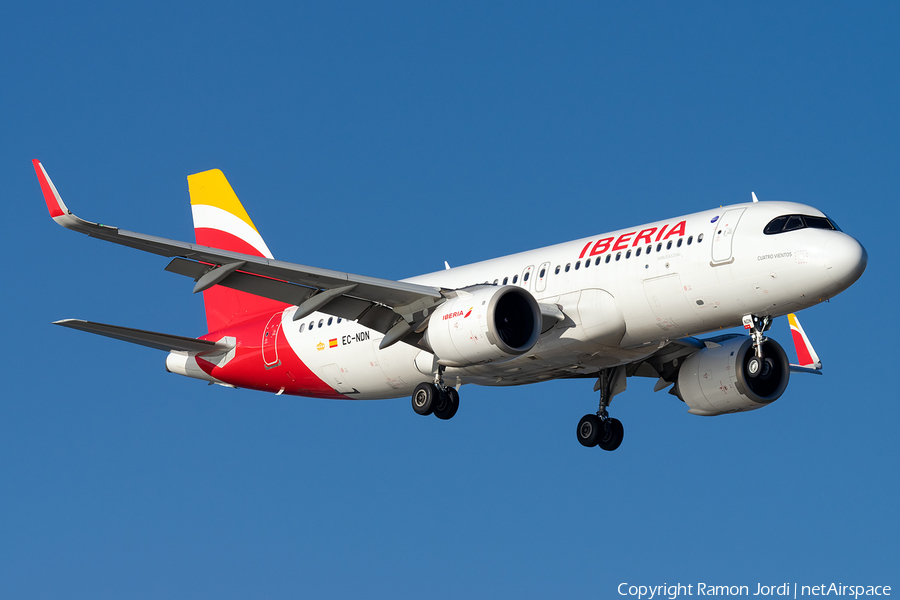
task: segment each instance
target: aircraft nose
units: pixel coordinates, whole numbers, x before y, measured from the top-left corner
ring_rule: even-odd
[[[824,255],[826,271],[833,280],[844,288],[848,287],[858,280],[867,266],[867,253],[863,246],[854,238],[845,234],[839,234],[831,237],[826,243],[824,249]]]

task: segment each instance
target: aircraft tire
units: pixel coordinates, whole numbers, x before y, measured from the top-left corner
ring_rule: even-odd
[[[459,395],[456,389],[450,387],[443,393],[439,393],[439,397],[434,409],[434,413],[437,418],[443,420],[450,420],[456,413],[459,406]]]
[[[414,411],[418,414],[424,416],[430,415],[434,410],[436,403],[437,390],[434,384],[426,382],[422,382],[416,387],[412,396],[412,406]]]
[[[624,428],[622,424],[618,419],[610,418],[603,424],[602,431],[598,444],[601,449],[608,451],[616,450],[622,442],[624,437]]]
[[[578,424],[576,432],[579,443],[586,447],[591,447],[596,446],[600,437],[603,426],[599,417],[593,414],[589,414],[582,417]]]

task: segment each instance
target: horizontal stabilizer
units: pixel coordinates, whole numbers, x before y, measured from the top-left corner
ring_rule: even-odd
[[[208,352],[225,348],[215,342],[186,337],[129,328],[75,319],[67,319],[53,323],[58,325],[92,333],[152,348],[167,351]]]

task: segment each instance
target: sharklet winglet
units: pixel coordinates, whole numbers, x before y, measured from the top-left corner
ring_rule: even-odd
[[[794,313],[787,314],[796,353],[799,365],[794,365],[804,370],[799,372],[811,372],[820,371],[822,367],[822,363]]]

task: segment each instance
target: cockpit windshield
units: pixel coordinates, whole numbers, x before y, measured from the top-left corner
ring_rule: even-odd
[[[764,234],[768,235],[772,235],[805,228],[811,228],[841,231],[839,227],[830,218],[824,217],[805,215],[782,215],[769,222],[764,229]]]

